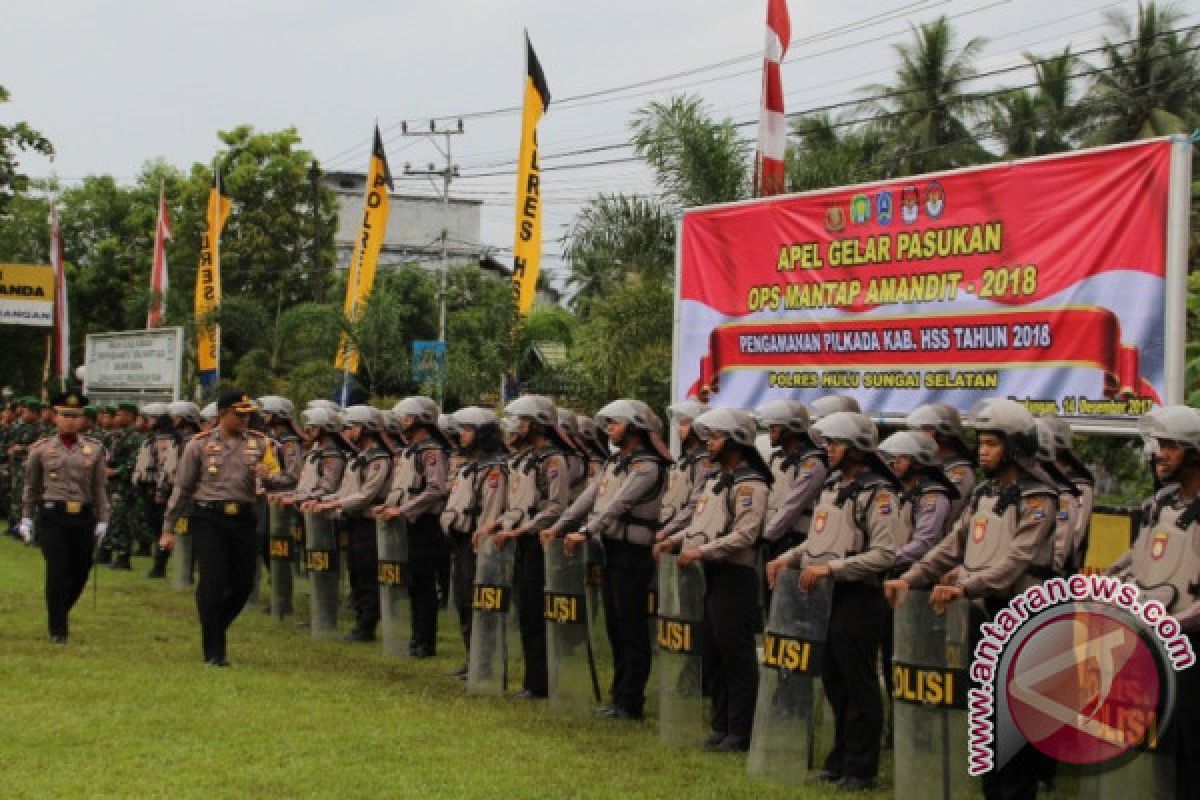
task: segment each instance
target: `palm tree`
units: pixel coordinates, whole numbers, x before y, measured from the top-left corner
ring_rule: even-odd
[[[577,214],[565,238],[564,255],[571,265],[567,284],[575,291],[571,303],[576,312],[586,317],[596,302],[610,295],[634,277],[650,282],[665,283],[672,278],[674,258],[675,218],[658,200],[621,194],[600,194],[591,199]]]
[[[865,91],[879,96],[868,102],[868,109],[874,114],[876,127],[885,138],[887,173],[907,174],[974,164],[990,158],[973,133],[973,125],[987,110],[984,98],[965,91],[965,85],[978,73],[972,63],[984,45],[984,39],[975,36],[958,50],[953,30],[944,16],[914,29],[914,42],[893,46],[901,61],[893,84],[867,87]]]
[[[1038,155],[1040,138],[1038,109],[1035,95],[1025,89],[1017,89],[1002,94],[995,99],[992,114],[992,134],[1000,143],[1005,156],[1011,158],[1019,158]]]
[[[853,127],[846,123],[836,121],[827,114],[819,114],[795,121],[792,127],[792,142],[787,155],[787,184],[794,191],[800,191],[865,182],[883,177],[878,165],[885,141],[881,132],[873,128]]]
[[[1037,137],[1036,154],[1048,154],[1070,150],[1077,144],[1080,128],[1084,120],[1084,109],[1074,96],[1074,72],[1080,61],[1067,46],[1061,54],[1042,59],[1028,53],[1024,56],[1035,68],[1037,87],[1034,103],[1037,119]]]
[[[1196,87],[1200,72],[1196,53],[1197,33],[1194,28],[1180,32],[1185,16],[1172,8],[1162,8],[1152,1],[1144,5],[1139,3],[1136,21],[1123,12],[1106,15],[1117,39],[1105,41],[1103,70],[1097,76],[1086,98],[1091,123],[1088,138],[1090,144],[1110,143],[1167,134],[1188,132],[1197,121]]]
[[[746,196],[749,185],[748,175],[749,155],[748,143],[740,139],[731,120],[715,121],[699,97],[679,95],[664,102],[654,101],[635,111],[631,123],[634,151],[654,169],[658,182],[674,202],[683,207],[695,206],[740,199]]]

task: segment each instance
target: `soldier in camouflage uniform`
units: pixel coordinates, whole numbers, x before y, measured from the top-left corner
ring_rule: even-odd
[[[138,441],[133,426],[137,411],[136,405],[130,402],[120,402],[111,416],[113,428],[105,440],[107,455],[108,494],[111,508],[109,533],[102,545],[102,552],[107,548],[113,570],[132,570],[131,559],[133,549],[134,511],[133,489],[131,479],[136,458]]]
[[[144,445],[150,437],[150,420],[138,410],[131,432],[129,447],[132,451],[132,465],[129,477],[129,494],[131,506],[131,528],[134,544],[134,555],[138,557],[150,557],[161,526],[152,529],[148,523],[146,497],[139,484],[137,474],[137,468]]]
[[[39,404],[39,411],[40,417],[38,425],[38,439],[54,436],[57,432],[57,428],[55,420],[56,413],[53,407],[49,404]]]
[[[33,397],[26,397],[17,402],[20,420],[13,426],[8,440],[6,450],[11,480],[11,497],[15,499],[10,504],[9,514],[10,530],[16,530],[20,517],[20,499],[24,486],[24,467],[29,449],[40,437],[39,413],[41,408],[40,402]]]
[[[7,519],[9,515],[11,498],[10,493],[11,488],[7,462],[7,458],[0,459],[0,518]],[[8,439],[13,419],[12,405],[6,402],[0,409],[0,452],[6,452]],[[10,531],[10,535],[16,535],[15,531]]]

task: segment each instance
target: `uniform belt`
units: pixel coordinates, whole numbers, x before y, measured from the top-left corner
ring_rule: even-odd
[[[79,515],[91,512],[92,508],[91,504],[80,502],[82,501],[43,501],[42,506],[44,510],[56,511],[72,515]]]
[[[248,513],[254,510],[254,503],[243,503],[228,501],[194,501],[195,508],[221,514],[227,516],[235,516]]]

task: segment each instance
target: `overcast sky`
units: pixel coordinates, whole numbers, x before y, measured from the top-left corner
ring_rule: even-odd
[[[293,125],[328,169],[364,170],[372,124],[379,119],[395,174],[407,160],[420,167],[442,157],[426,140],[398,137],[400,120],[427,126],[430,115],[455,115],[509,107],[519,102],[524,65],[521,32],[527,26],[555,98],[540,128],[544,167],[622,158],[629,150],[607,150],[555,159],[552,154],[622,142],[632,109],[680,90],[699,93],[717,113],[741,120],[757,117],[766,0],[210,0],[183,4],[166,0],[5,0],[0,17],[0,83],[9,89],[13,102],[0,106],[0,121],[25,120],[49,136],[59,153],[53,163],[28,158],[29,173],[74,182],[86,174],[108,173],[130,183],[144,161],[157,156],[182,167],[213,157],[217,132],[245,122],[268,131]],[[789,0],[793,43],[782,68],[788,112],[853,99],[863,86],[889,80],[896,61],[890,44],[909,40],[909,26],[947,14],[963,40],[979,35],[990,39],[978,66],[986,70],[1017,64],[1024,49],[1046,54],[1071,42],[1077,52],[1099,45],[1105,32],[1104,11],[1136,9],[1135,0],[855,0]],[[463,172],[452,193],[484,200],[482,245],[511,248],[513,178],[510,173],[519,135],[516,113],[465,118],[466,134],[455,139],[455,160]],[[649,174],[636,164],[622,163],[545,172],[547,255],[582,200],[596,191],[655,192]],[[569,98],[695,70],[686,76],[573,101]],[[433,191],[428,183],[408,178],[400,191]],[[1031,73],[1020,71],[1004,78],[1007,83],[1027,82]],[[1198,2],[1178,3],[1179,8],[1195,14]]]

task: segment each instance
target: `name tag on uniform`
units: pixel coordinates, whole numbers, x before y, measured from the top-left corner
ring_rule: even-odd
[[[227,515],[237,515],[239,512],[239,505],[233,502],[224,504],[224,513]]]
[[[78,501],[68,501],[65,505],[66,514],[78,514],[82,512],[83,508],[82,503]]]

